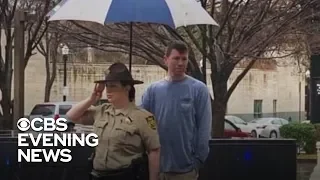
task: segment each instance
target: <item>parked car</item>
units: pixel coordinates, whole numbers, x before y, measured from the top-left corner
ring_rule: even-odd
[[[72,121],[68,120],[66,116],[66,113],[77,103],[73,102],[48,102],[44,103],[36,104],[32,110],[29,116],[30,119],[39,118],[54,118],[55,120],[59,118],[65,118],[67,119],[68,129],[69,130],[73,129],[74,125],[75,125]],[[35,125],[38,126],[38,127],[42,125],[42,123],[39,123]]]
[[[282,118],[271,117],[268,117],[264,118],[258,118],[251,121],[248,123],[253,125],[257,128],[259,136],[261,137],[270,138],[276,138],[280,137],[280,133],[279,129],[281,126],[289,123],[289,121]]]
[[[225,118],[224,127],[224,137],[228,138],[237,137],[250,137],[252,136],[248,133],[244,132],[242,132],[240,128],[239,128],[234,124],[230,121],[226,119]]]
[[[304,124],[310,124],[310,120],[305,120],[300,123]]]
[[[258,137],[258,133],[256,132],[258,132],[255,126],[250,124],[246,122],[242,119],[236,116],[228,115],[226,115],[225,118],[226,119],[230,121],[236,126],[241,129],[242,132],[250,133],[252,137]]]

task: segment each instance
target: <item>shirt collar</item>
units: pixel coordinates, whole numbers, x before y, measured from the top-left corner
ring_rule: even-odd
[[[110,105],[112,106],[109,106],[106,110],[105,108],[105,112],[109,112],[108,113],[116,116],[119,115],[127,116],[134,107],[136,107],[135,103],[131,102],[130,102],[127,108],[123,109],[115,109],[114,106]]]

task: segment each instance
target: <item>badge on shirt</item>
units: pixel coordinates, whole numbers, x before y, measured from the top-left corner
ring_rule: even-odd
[[[147,123],[151,129],[155,130],[156,128],[156,122],[154,116],[150,116],[146,118]]]
[[[132,123],[132,119],[129,117],[128,117],[124,119],[124,122],[127,124],[131,124]]]

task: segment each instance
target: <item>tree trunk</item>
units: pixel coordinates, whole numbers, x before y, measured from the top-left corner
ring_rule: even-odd
[[[12,81],[12,75],[13,71],[12,66],[13,64],[12,59],[13,49],[11,44],[12,40],[11,36],[8,36],[6,40],[5,53],[5,65],[3,73],[4,77],[4,81],[0,83],[2,84],[0,86],[2,93],[2,98],[1,105],[3,112],[3,125],[4,129],[11,129],[12,127],[12,115],[13,109],[11,113],[12,106],[11,99],[11,93],[12,87],[11,89]],[[7,31],[11,34],[11,29]]]
[[[50,93],[51,89],[50,82],[50,65],[48,53],[47,54],[45,57],[45,61],[46,75],[45,90],[44,98],[44,102],[49,102],[50,100]]]
[[[3,72],[1,72],[1,68],[2,69],[0,66],[0,92],[2,95],[1,94],[0,107],[0,130],[4,128],[4,120],[2,100],[3,98],[3,88],[4,90],[3,86],[5,81],[4,77],[5,79]]]
[[[11,104],[11,96],[8,96],[8,90],[4,87],[5,88],[1,89],[2,93],[2,98],[1,105],[3,113],[2,119],[3,119],[2,125],[4,129],[7,129],[13,126],[10,126],[12,118],[11,109],[12,105]],[[6,86],[6,84],[2,84],[5,86]]]
[[[189,52],[189,61],[187,70],[187,74],[203,82],[205,82],[203,76],[203,74],[200,69],[197,63],[195,55],[193,51],[191,49]]]
[[[56,68],[57,56],[57,52],[55,47],[54,45],[54,49],[48,49],[47,54],[47,56],[45,56],[46,66],[46,78],[45,91],[44,102],[49,102],[50,100],[51,89],[53,84],[56,77]],[[50,74],[50,71],[50,58],[52,61],[52,70]]]
[[[224,117],[226,113],[227,101],[226,102],[227,86],[227,80],[222,79],[218,79],[214,82],[211,83],[215,86],[213,86],[213,92],[215,96],[212,102],[212,136],[215,137],[223,137],[224,131]]]
[[[199,70],[197,70],[193,69],[192,65],[189,63],[188,65],[187,74],[195,78],[200,81],[204,82],[204,80],[202,72]]]

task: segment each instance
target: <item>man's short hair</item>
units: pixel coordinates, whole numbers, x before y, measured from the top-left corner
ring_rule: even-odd
[[[176,50],[180,53],[184,53],[188,52],[188,46],[182,41],[175,41],[171,43],[167,46],[167,47],[165,55],[168,57],[171,54],[172,50]]]

